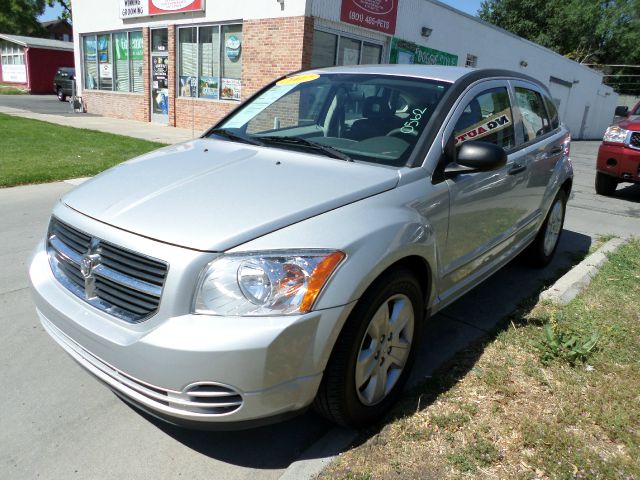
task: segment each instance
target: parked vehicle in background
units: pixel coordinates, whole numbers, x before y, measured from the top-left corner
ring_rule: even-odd
[[[66,101],[67,97],[73,95],[73,85],[75,81],[75,69],[70,67],[60,67],[56,73],[53,84],[53,90],[60,101]]]
[[[621,121],[609,127],[605,133],[602,144],[600,145],[597,159],[595,187],[597,193],[603,195],[613,195],[619,183],[629,182],[634,183],[640,183],[640,102],[630,110],[626,107],[618,107],[615,112],[616,116],[624,117]]]
[[[362,426],[376,421],[397,399],[408,376],[423,321],[483,281],[521,252],[534,266],[549,264],[558,244],[574,175],[569,156],[570,134],[561,123],[548,90],[536,80],[515,72],[415,65],[377,65],[320,69],[285,77],[265,87],[197,140],[174,145],[123,163],[73,190],[55,207],[46,238],[37,247],[29,270],[38,314],[46,331],[77,361],[127,401],[171,423],[198,426],[245,427],[281,418],[313,404],[319,412],[340,425]]]

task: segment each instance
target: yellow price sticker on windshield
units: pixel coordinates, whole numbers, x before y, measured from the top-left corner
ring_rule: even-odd
[[[321,76],[318,74],[305,74],[303,75],[298,75],[291,77],[286,78],[281,80],[277,82],[277,85],[293,85],[306,82],[312,81],[317,79]]]

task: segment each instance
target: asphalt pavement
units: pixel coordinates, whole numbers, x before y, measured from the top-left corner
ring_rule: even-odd
[[[0,343],[0,382],[5,392],[0,399],[0,477],[10,479],[156,479],[160,478],[277,480],[300,457],[313,461],[333,452],[338,444],[317,440],[337,437],[349,438],[349,432],[338,430],[310,412],[284,423],[242,432],[195,432],[167,426],[145,416],[128,406],[77,366],[47,335],[40,326],[28,291],[27,264],[31,250],[44,234],[51,207],[58,198],[73,187],[65,182],[0,190],[0,323],[3,333]],[[556,258],[547,269],[533,270],[515,261],[477,288],[430,320],[421,340],[411,383],[428,377],[461,349],[484,336],[523,301],[554,280],[575,261],[577,255],[587,250],[596,234],[640,235],[640,186],[621,187],[615,197],[597,197],[592,189],[597,142],[574,142],[572,152],[576,173],[574,197],[569,204],[565,228]]]

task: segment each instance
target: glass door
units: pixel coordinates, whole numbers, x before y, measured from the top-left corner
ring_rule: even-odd
[[[168,28],[151,29],[151,56],[150,60],[151,84],[150,92],[151,96],[151,120],[157,123],[168,124],[169,119],[168,78]]]

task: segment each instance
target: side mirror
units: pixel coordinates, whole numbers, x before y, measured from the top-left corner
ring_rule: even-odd
[[[624,117],[625,117],[628,115],[629,109],[627,106],[617,106],[615,110],[615,116]]]
[[[492,143],[477,141],[464,142],[457,152],[456,159],[446,166],[444,172],[447,177],[450,177],[460,173],[468,173],[490,171],[500,168],[506,164],[507,160],[507,154],[503,148]]]

